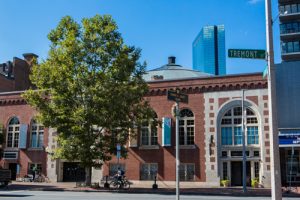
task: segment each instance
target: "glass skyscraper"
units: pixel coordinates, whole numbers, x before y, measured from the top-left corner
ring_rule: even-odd
[[[300,1],[298,0],[279,0],[279,11],[280,29],[281,51],[281,57],[283,61],[299,61],[300,59]]]
[[[193,42],[193,69],[196,70],[216,75],[226,75],[226,70],[225,37],[225,30],[224,25],[218,25],[216,26],[206,26],[202,28],[202,29]]]

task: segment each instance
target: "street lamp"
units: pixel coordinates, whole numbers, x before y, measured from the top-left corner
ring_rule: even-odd
[[[271,18],[272,25],[277,21],[280,15],[284,15],[288,13],[288,11],[284,11],[283,13],[278,13],[277,16],[272,19]]]
[[[269,115],[269,124],[270,146],[271,168],[271,188],[272,200],[282,200],[281,185],[281,179],[279,155],[278,136],[277,112],[276,107],[276,84],[274,64],[273,38],[273,33],[272,26],[273,22],[272,19],[271,4],[271,0],[265,0],[266,27],[266,44],[267,48],[268,74],[268,93]]]

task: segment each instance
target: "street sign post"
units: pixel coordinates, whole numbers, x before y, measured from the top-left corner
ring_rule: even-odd
[[[120,151],[121,149],[121,145],[119,144],[117,144],[117,151]]]
[[[179,152],[179,102],[186,103],[188,103],[188,95],[184,94],[179,91],[181,90],[177,88],[175,91],[171,90],[168,90],[167,96],[168,100],[177,102],[176,103],[176,109],[175,113],[176,117],[176,200],[179,200],[180,193],[179,190],[179,169],[180,165]]]
[[[120,166],[119,165],[119,161],[121,157],[121,145],[119,144],[118,143],[116,147],[117,149],[117,162],[119,168]]]
[[[238,58],[255,59],[266,59],[266,52],[265,50],[249,49],[229,49],[228,52],[228,57],[231,58]]]
[[[174,90],[176,91],[168,90],[168,100],[177,102],[188,103],[188,95],[182,93],[181,94],[179,89],[178,89]]]

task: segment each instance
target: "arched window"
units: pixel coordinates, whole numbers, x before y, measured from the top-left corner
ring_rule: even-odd
[[[194,115],[192,111],[188,109],[184,109],[180,111],[179,128],[179,144],[182,145],[194,145]]]
[[[17,117],[13,117],[9,122],[8,128],[7,139],[7,147],[14,148],[18,148],[19,144],[20,127],[20,123],[18,118]]]
[[[37,122],[34,118],[31,123],[31,140],[30,144],[31,148],[39,148],[43,147],[44,133],[44,126],[38,123]]]
[[[151,121],[145,120],[146,121],[142,124],[141,131],[141,145],[144,146],[151,146],[158,145],[158,141],[157,128],[156,126],[153,126]],[[155,114],[155,118],[157,118],[157,114]]]
[[[221,144],[224,145],[242,145],[242,108],[240,107],[234,107],[227,111],[224,115],[221,121]],[[259,144],[258,123],[258,122],[257,118],[254,112],[250,108],[246,108],[245,121],[245,129],[246,133],[245,142],[246,144],[251,145]]]

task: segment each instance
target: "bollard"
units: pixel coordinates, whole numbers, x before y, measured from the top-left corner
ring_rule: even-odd
[[[152,185],[152,189],[158,189],[158,185],[156,183],[156,179],[157,177],[155,175],[154,180],[154,184]]]
[[[108,182],[108,176],[105,176],[105,179],[104,188],[109,188],[110,186]]]

